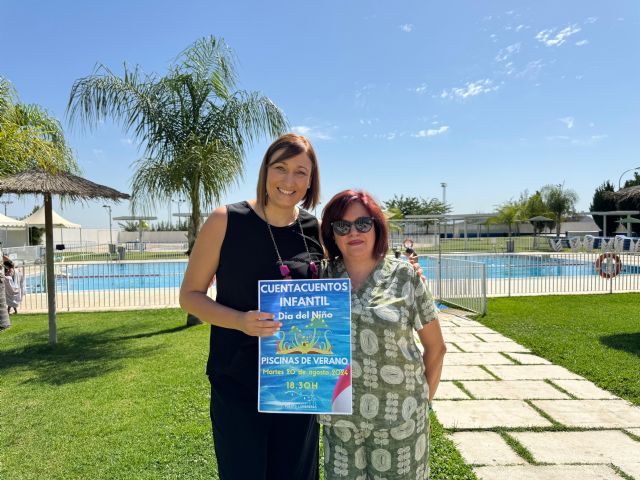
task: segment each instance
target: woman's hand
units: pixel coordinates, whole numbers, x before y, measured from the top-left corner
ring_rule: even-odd
[[[414,269],[417,275],[421,277],[423,281],[426,281],[423,270],[419,263],[419,259],[417,255],[413,254],[408,259],[410,264]]]
[[[272,336],[280,330],[282,323],[274,320],[274,315],[271,313],[256,311],[250,311],[241,313],[240,317],[238,329],[247,335],[261,337]]]

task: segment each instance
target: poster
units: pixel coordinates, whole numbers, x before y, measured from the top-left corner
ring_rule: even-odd
[[[282,326],[275,336],[259,338],[259,367],[258,410],[262,412],[281,413],[307,413],[352,414],[351,368],[351,344],[350,279],[319,279],[315,280],[283,280],[259,282],[259,311],[273,313]]]

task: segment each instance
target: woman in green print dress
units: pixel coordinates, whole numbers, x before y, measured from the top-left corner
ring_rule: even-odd
[[[386,221],[379,206],[367,192],[349,190],[338,193],[330,200],[323,211],[321,235],[330,260],[326,276],[334,278],[349,277],[352,283],[352,363],[353,415],[319,415],[319,422],[324,425],[325,479],[390,480],[421,480],[429,478],[429,404],[439,383],[444,355],[446,350],[439,324],[437,309],[428,290],[420,277],[407,262],[386,257],[388,246]],[[425,351],[421,354],[414,339],[415,331]]]

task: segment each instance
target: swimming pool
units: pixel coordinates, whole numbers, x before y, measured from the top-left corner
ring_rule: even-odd
[[[114,262],[83,264],[59,264],[55,265],[56,275],[56,291],[118,290],[122,289],[179,288],[182,282],[187,265],[186,261],[174,261],[172,262],[144,262],[134,263]],[[45,283],[44,274],[44,268],[39,274],[27,275],[25,281],[25,286],[28,293],[36,293],[43,292]]]
[[[486,278],[491,279],[514,278],[531,278],[551,276],[556,277],[568,277],[598,275],[594,260],[589,256],[584,255],[564,256],[536,254],[532,255],[503,255],[487,254],[485,255],[442,255],[447,261],[464,260],[484,264],[486,268]],[[435,278],[437,274],[437,258],[432,256],[426,257],[421,256],[418,261],[425,271],[425,275],[429,278]],[[623,264],[620,274],[640,274],[640,266]],[[443,277],[447,277],[449,272],[443,271]]]
[[[180,288],[187,265],[187,261],[173,261],[171,262],[113,262],[82,264],[56,264],[56,288],[59,292],[66,291],[114,290]],[[443,257],[447,262],[447,266],[442,273],[443,278],[455,278],[461,276],[455,266],[455,260],[466,260],[486,265],[486,279],[598,276],[592,256],[581,255],[569,256],[560,256],[544,254],[516,255],[475,254],[473,255],[448,255]],[[25,280],[27,293],[40,293],[45,291],[44,269],[40,268],[31,274],[27,273]],[[419,260],[427,278],[432,279],[437,278],[437,256],[421,256]],[[621,274],[640,274],[640,265],[637,260],[633,265],[623,262]]]

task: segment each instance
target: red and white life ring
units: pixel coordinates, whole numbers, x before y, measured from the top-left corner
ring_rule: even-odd
[[[406,248],[413,248],[414,244],[414,241],[410,238],[405,238],[403,242],[403,246]]]
[[[616,277],[621,271],[622,267],[622,263],[620,258],[617,254],[610,252],[604,253],[599,256],[595,263],[595,268],[599,275],[603,278],[610,279]]]

